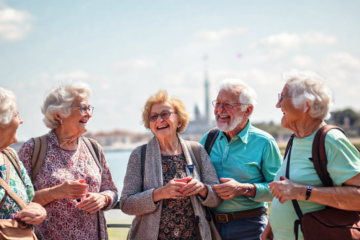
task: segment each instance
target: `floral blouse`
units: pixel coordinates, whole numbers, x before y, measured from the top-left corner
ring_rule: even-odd
[[[34,196],[34,189],[30,179],[23,165],[19,160],[19,159],[14,149],[8,148],[3,149],[4,157],[11,158],[21,163],[20,166],[21,178],[18,174],[15,168],[9,160],[10,169],[9,184],[12,189],[27,203],[31,202]],[[21,211],[20,206],[10,197],[8,195],[0,212],[0,219],[14,219],[16,214]],[[4,180],[6,180],[7,169],[5,163],[2,165],[0,165],[0,177]],[[5,194],[5,190],[0,186],[0,203],[3,199]]]
[[[35,190],[54,187],[62,183],[67,180],[77,180],[84,179],[89,186],[88,192],[100,193],[109,196],[111,200],[108,206],[104,210],[110,209],[116,204],[117,198],[117,189],[112,180],[111,174],[103,152],[99,145],[99,149],[101,157],[100,162],[102,169],[102,176],[99,168],[82,138],[78,138],[78,148],[74,150],[67,150],[60,147],[58,141],[57,137],[53,130],[47,134],[47,150],[45,160],[42,166],[39,170],[34,183]],[[43,223],[36,227],[36,233],[39,240],[80,239],[92,240],[104,239],[108,239],[106,224],[103,211],[92,214],[81,210],[76,207],[73,200],[63,198],[51,202],[44,206],[47,211],[47,217]],[[30,176],[31,174],[31,160],[34,147],[34,140],[30,138],[22,147],[19,152],[19,156]]]
[[[190,197],[186,197],[179,199],[164,199],[163,201],[158,239],[182,239],[187,240],[198,239],[198,235],[196,227],[195,216],[193,208]],[[170,181],[175,178],[181,178],[186,177],[186,167],[187,165],[186,160],[183,154],[178,155],[169,155],[171,156],[162,155],[163,183],[164,186]]]

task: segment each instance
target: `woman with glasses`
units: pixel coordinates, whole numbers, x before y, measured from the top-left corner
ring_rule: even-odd
[[[117,190],[112,180],[111,174],[103,152],[100,146],[96,143],[98,151],[98,160],[94,156],[92,149],[82,135],[87,132],[87,123],[93,114],[93,107],[88,103],[92,92],[88,84],[81,82],[66,81],[57,83],[46,95],[41,110],[44,115],[43,121],[47,127],[51,129],[45,136],[46,145],[43,141],[40,148],[47,148],[44,156],[35,151],[35,139],[29,139],[20,150],[19,155],[33,181],[35,192],[34,201],[44,206],[48,212],[48,216],[44,222],[36,228],[36,233],[39,239],[47,240],[70,239],[108,239],[103,210],[111,209],[117,203]],[[38,169],[36,168],[38,161],[42,162]],[[38,157],[34,162],[33,155]]]
[[[201,159],[196,159],[191,149],[187,148],[187,143],[179,135],[187,127],[189,116],[182,102],[176,98],[169,98],[166,91],[159,91],[148,99],[144,107],[142,117],[145,128],[150,129],[155,136],[146,144],[146,149],[142,146],[135,149],[130,156],[121,197],[120,205],[123,212],[130,215],[135,215],[129,234],[129,239],[211,239],[211,232],[209,222],[206,216],[204,206],[215,207],[220,204],[221,200],[212,189],[213,184],[219,184],[216,172],[205,150],[200,144],[195,144]]]
[[[298,239],[304,239],[302,230],[306,232],[304,226],[310,223],[308,218],[302,218],[301,224],[305,225],[300,227],[298,219],[300,215],[323,210],[328,206],[334,208],[352,211],[360,211],[359,201],[360,197],[360,160],[358,151],[351,143],[344,133],[337,129],[330,130],[326,135],[323,143],[318,144],[324,146],[327,162],[322,170],[326,168],[333,186],[326,186],[327,182],[320,177],[314,165],[316,158],[312,151],[317,132],[327,128],[324,119],[330,118],[330,107],[332,103],[332,95],[330,90],[323,79],[313,72],[293,70],[283,75],[286,82],[276,105],[283,113],[281,121],[282,126],[292,131],[293,135],[289,141],[288,150],[283,163],[270,186],[270,190],[274,198],[271,205],[270,214],[270,222],[262,235],[262,239],[295,239],[294,233],[298,233]],[[328,233],[332,236],[314,235],[310,239],[351,239],[346,233],[341,236],[341,230],[328,228]],[[309,227],[313,229],[313,235],[320,228],[312,223]],[[329,215],[334,218],[324,217],[329,220],[336,220],[337,216]]]

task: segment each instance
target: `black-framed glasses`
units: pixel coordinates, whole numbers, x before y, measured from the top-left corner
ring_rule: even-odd
[[[290,96],[282,95],[280,92],[278,95],[278,101],[281,102],[283,98],[292,98],[292,96]]]
[[[229,110],[233,108],[234,106],[234,105],[238,104],[239,105],[248,105],[250,104],[242,103],[234,103],[220,102],[216,100],[212,101],[212,106],[213,104],[214,108],[218,108],[221,104],[223,108],[227,110]]]
[[[151,122],[156,122],[159,116],[160,116],[161,119],[165,120],[169,119],[170,115],[173,114],[177,114],[177,112],[172,112],[168,110],[162,110],[160,114],[154,112],[150,113],[150,114],[148,118]]]
[[[80,108],[80,111],[82,114],[86,114],[88,110],[89,112],[92,116],[94,109],[94,107],[90,105],[89,106],[85,105],[80,105],[82,106],[75,106],[70,108]]]

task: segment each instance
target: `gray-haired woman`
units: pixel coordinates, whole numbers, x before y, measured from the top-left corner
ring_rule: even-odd
[[[99,160],[100,166],[96,162],[82,136],[87,130],[87,124],[93,113],[93,107],[88,103],[92,92],[88,84],[81,82],[60,82],[47,93],[41,110],[44,115],[44,124],[52,130],[46,135],[47,149],[44,161],[33,182],[36,191],[34,201],[44,206],[48,212],[48,218],[35,230],[40,239],[107,239],[106,223],[102,210],[111,209],[117,202],[117,190],[113,182],[102,148],[98,145],[100,156]],[[21,148],[19,155],[30,176],[32,173],[32,157],[34,150],[34,139],[30,139]],[[74,199],[84,199],[75,207],[73,203]],[[79,179],[86,183],[80,183]]]
[[[335,187],[325,187],[319,177],[313,163],[309,159],[312,155],[312,145],[316,134],[321,127],[327,124],[323,120],[330,116],[331,92],[322,78],[313,72],[294,70],[283,75],[286,83],[282,91],[279,95],[279,100],[276,106],[284,113],[280,124],[294,133],[292,145],[272,183],[269,184],[273,199],[270,212],[270,223],[262,234],[262,239],[294,239],[294,223],[298,217],[290,200],[297,200],[303,214],[321,210],[328,206],[339,209],[353,211],[360,211],[360,158],[356,149],[342,132],[338,130],[329,131],[325,139],[325,148],[327,160],[327,170]],[[290,180],[285,177],[288,164],[289,166],[288,176]],[[303,233],[299,230],[299,239],[303,239]]]
[[[19,115],[16,103],[16,97],[14,93],[1,87],[0,90],[0,176],[16,193],[22,200],[28,204],[22,211],[20,205],[13,199],[7,195],[5,190],[0,186],[0,219],[4,219],[21,220],[28,224],[37,225],[41,223],[46,218],[46,211],[41,205],[31,202],[34,196],[34,190],[30,179],[23,165],[19,160],[16,151],[8,146],[17,142],[16,132],[19,126],[23,122]]]

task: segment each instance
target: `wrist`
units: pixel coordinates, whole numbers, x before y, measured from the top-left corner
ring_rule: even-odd
[[[200,193],[200,195],[204,198],[206,198],[208,193],[208,189],[206,184],[203,184],[203,189]]]
[[[61,196],[59,196],[59,192],[58,189],[59,185],[54,187],[48,188],[47,194],[49,198],[51,198],[50,202],[57,199],[61,198]]]
[[[308,186],[304,185],[301,185],[299,189],[299,191],[297,199],[302,200],[306,200],[306,194]]]

